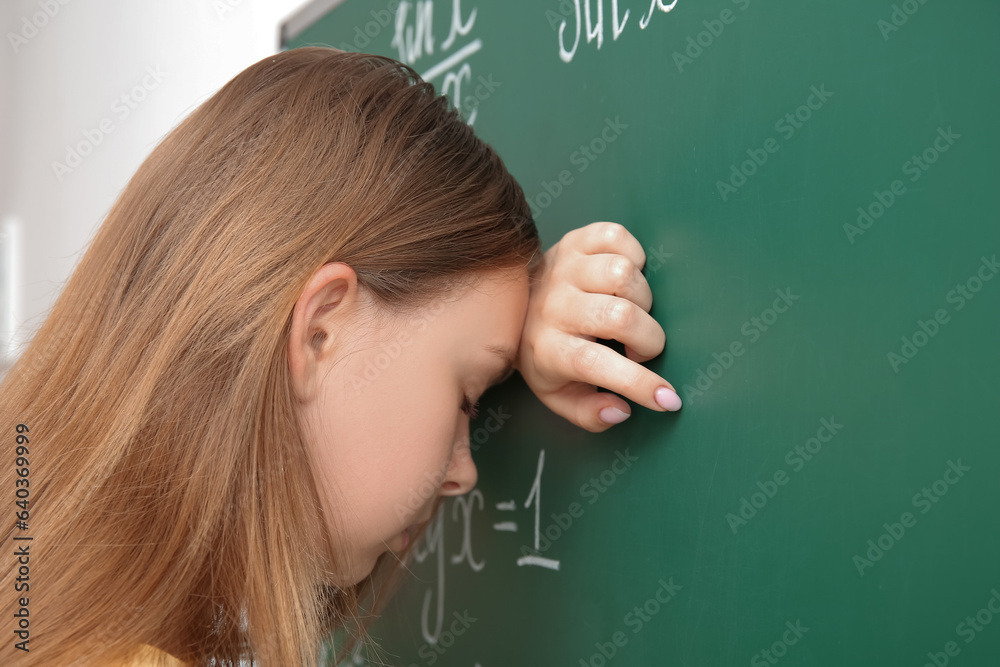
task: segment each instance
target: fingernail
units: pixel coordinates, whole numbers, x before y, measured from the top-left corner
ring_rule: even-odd
[[[680,409],[682,405],[681,399],[675,392],[664,386],[656,389],[654,393],[655,400],[659,406],[668,411],[675,411]]]
[[[613,407],[609,406],[601,410],[599,414],[601,420],[608,424],[617,424],[626,420],[631,415]]]

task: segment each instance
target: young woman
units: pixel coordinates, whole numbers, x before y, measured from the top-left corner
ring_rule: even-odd
[[[0,384],[0,409],[9,455],[0,477],[8,508],[1,568],[4,665],[213,664],[314,665],[333,629],[361,636],[372,616],[360,617],[359,608],[379,609],[415,541],[441,499],[470,491],[477,479],[469,448],[469,422],[479,395],[516,368],[547,407],[584,428],[598,432],[627,417],[629,404],[604,386],[656,411],[681,407],[671,385],[638,363],[662,352],[664,332],[648,314],[652,297],[640,270],[646,258],[639,244],[620,224],[598,222],[570,232],[544,255],[522,191],[494,151],[411,69],[388,58],[310,46],[268,57],[238,75],[167,136],[127,184],[39,330]],[[594,340],[623,340],[627,359]]]

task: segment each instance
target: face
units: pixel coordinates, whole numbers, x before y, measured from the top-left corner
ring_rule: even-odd
[[[297,416],[302,427],[329,529],[340,550],[331,582],[342,586],[357,582],[371,572],[378,557],[386,551],[399,551],[429,519],[437,497],[465,494],[475,486],[478,474],[469,449],[470,409],[486,389],[510,374],[510,361],[490,349],[516,353],[527,310],[529,287],[527,272],[489,274],[479,282],[412,315],[394,316],[376,311],[347,264],[331,263],[318,270],[295,305],[288,356],[296,398]]]

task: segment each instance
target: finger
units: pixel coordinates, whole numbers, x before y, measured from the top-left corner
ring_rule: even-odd
[[[653,296],[645,276],[643,276],[639,267],[629,258],[619,254],[602,253],[594,255],[583,255],[573,264],[571,280],[578,288],[585,292],[600,294],[608,294],[627,299],[648,312],[652,305]]]
[[[681,402],[673,385],[652,371],[624,357],[605,345],[588,341],[578,337],[562,334],[554,346],[557,351],[552,361],[554,372],[571,380],[606,388],[652,410],[663,411],[669,408],[675,410],[681,408]],[[660,398],[665,401],[665,408],[657,402],[657,390],[664,386],[670,391],[665,394],[660,393]]]
[[[617,340],[626,346],[643,361],[656,357],[664,350],[666,339],[663,328],[651,315],[629,300],[604,294],[595,294],[567,289],[557,312],[553,313],[553,326],[561,331],[608,340]]]
[[[626,358],[627,358],[633,361],[640,362],[646,361],[652,357],[646,358],[632,350],[629,346],[625,345],[624,348]]]
[[[629,416],[631,415],[631,408],[625,400],[609,392],[597,391],[595,387],[582,383],[572,382],[558,391],[547,394],[540,399],[550,410],[571,422],[589,431],[597,433],[610,428],[615,424],[601,420],[601,412],[607,408],[614,408]],[[615,412],[606,413],[616,424],[623,420],[619,414],[617,418],[612,417]]]
[[[612,222],[595,222],[583,227],[572,230],[565,234],[561,242],[584,254],[616,253],[624,255],[640,269],[645,265],[646,255],[641,245],[635,237],[621,224]]]

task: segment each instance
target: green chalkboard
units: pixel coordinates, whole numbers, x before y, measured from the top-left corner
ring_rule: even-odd
[[[667,333],[666,351],[645,365],[678,386],[685,407],[678,413],[657,413],[635,405],[630,420],[601,434],[587,433],[548,411],[517,376],[486,394],[472,430],[480,481],[472,495],[446,505],[407,584],[374,629],[384,649],[356,663],[499,667],[518,665],[797,665],[1000,665],[1000,387],[1000,208],[997,179],[1000,174],[1000,4],[985,0],[950,3],[932,0],[809,2],[790,0],[450,1],[391,3],[350,0],[288,28],[286,47],[321,44],[400,57],[454,98],[480,136],[496,148],[529,197],[546,249],[572,229],[600,219],[623,223],[645,247],[654,316]]]

